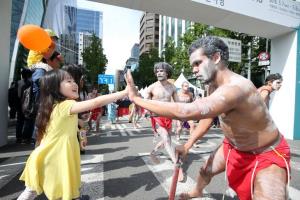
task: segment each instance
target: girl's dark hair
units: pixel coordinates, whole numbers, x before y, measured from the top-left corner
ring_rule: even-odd
[[[55,105],[56,104],[65,100],[66,100],[66,97],[61,94],[60,91],[60,85],[63,80],[71,76],[68,72],[62,70],[56,69],[58,70],[53,70],[49,72],[46,72],[45,75],[41,78],[40,83],[40,99],[38,115],[37,114],[36,122],[37,132],[38,130],[37,139],[38,143],[40,143],[41,139],[42,139],[47,127],[52,111]]]
[[[68,64],[70,65],[65,65],[61,68],[66,71],[71,75],[78,86],[80,85],[80,81],[83,75],[83,71],[82,67],[79,66],[74,64]]]
[[[78,86],[78,93],[80,94],[81,91],[83,91],[84,95],[85,98],[87,92],[85,87],[81,88],[80,85],[80,81],[85,77],[83,76],[85,72],[84,68],[78,65],[72,64],[68,64],[70,65],[65,65],[61,68],[66,71],[71,75]]]

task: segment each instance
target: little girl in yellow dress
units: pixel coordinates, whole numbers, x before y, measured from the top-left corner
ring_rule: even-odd
[[[78,122],[77,114],[86,111],[105,105],[127,96],[127,90],[111,94],[105,95],[89,100],[78,102],[74,100],[78,98],[78,87],[71,76],[66,71],[60,70],[54,70],[45,74],[41,81],[41,91],[39,111],[36,122],[38,133],[37,139],[40,144],[31,154],[28,159],[24,170],[19,180],[25,181],[26,188],[18,198],[20,200],[34,199],[39,194],[44,193],[49,200],[55,200],[60,199],[64,200],[79,199],[80,195],[79,191],[80,187],[80,152],[77,138]]]

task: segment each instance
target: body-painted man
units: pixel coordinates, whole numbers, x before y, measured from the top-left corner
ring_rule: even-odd
[[[193,101],[193,95],[189,90],[189,83],[186,81],[184,81],[181,86],[181,89],[177,92],[178,98],[178,102],[189,103]],[[194,121],[192,120],[186,121],[176,120],[176,126],[177,124],[176,131],[176,138],[179,142],[180,138],[180,136],[181,132],[185,125],[186,123],[189,127],[190,133],[192,133],[194,129]]]
[[[228,47],[220,38],[208,36],[201,38],[194,42],[189,49],[190,61],[194,74],[215,89],[209,96],[195,101],[191,103],[179,103],[155,101],[146,101],[136,96],[136,92],[134,88],[134,83],[130,72],[127,73],[127,81],[130,87],[129,96],[132,101],[148,110],[162,116],[186,120],[193,119],[204,119],[219,116],[220,120],[220,125],[225,137],[223,143],[213,152],[205,163],[201,168],[198,175],[196,187],[189,192],[181,194],[181,199],[187,199],[202,196],[204,187],[209,184],[213,176],[221,172],[226,171],[227,178],[230,186],[237,194],[240,200],[261,199],[286,199],[287,192],[286,186],[290,178],[289,173],[290,151],[289,146],[286,141],[277,128],[270,115],[268,109],[260,95],[251,81],[235,73],[228,69],[228,62],[229,56]]]
[[[278,73],[274,74],[272,74],[268,75],[265,81],[265,85],[264,85],[259,88],[258,87],[258,91],[263,99],[267,106],[268,107],[269,107],[270,97],[271,93],[275,91],[277,91],[281,88],[282,80],[282,76]]]
[[[173,98],[173,101],[178,101],[175,85],[169,82],[168,80],[171,76],[172,71],[172,67],[167,63],[163,62],[159,62],[154,65],[154,72],[157,78],[157,81],[149,86],[146,93],[146,99],[149,99],[164,102],[170,102]],[[172,118],[165,117],[152,113],[151,116],[152,127],[154,131],[154,134],[158,134],[161,139],[156,145],[150,154],[151,159],[155,163],[159,163],[159,159],[157,157],[156,152],[162,147],[164,147],[166,151],[175,164],[177,160],[175,153],[175,149],[172,145],[171,137],[172,125]],[[179,176],[179,182],[184,178],[181,170]]]

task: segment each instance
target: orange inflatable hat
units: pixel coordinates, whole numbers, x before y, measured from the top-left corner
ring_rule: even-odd
[[[52,41],[50,37],[46,31],[42,28],[36,25],[29,24],[22,26],[18,31],[17,36],[21,44],[25,47],[31,50],[44,52],[43,51],[45,50],[50,46]]]

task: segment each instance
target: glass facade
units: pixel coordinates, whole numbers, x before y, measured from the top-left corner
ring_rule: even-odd
[[[131,57],[136,58],[138,59],[139,57],[139,44],[134,44],[134,45],[131,50]]]
[[[20,23],[25,0],[12,0],[12,12],[11,21],[11,25],[10,48],[10,58],[11,58],[17,34],[17,31],[19,27]]]
[[[10,48],[10,58],[12,57],[13,49],[14,51],[14,46],[16,39],[18,29],[21,23],[22,24],[35,24],[40,26],[43,18],[43,16],[45,9],[45,5],[46,1],[34,0],[28,0],[25,9],[26,13],[24,13],[25,19],[21,22],[25,0],[12,0],[12,6],[11,27]]]
[[[76,33],[77,25],[77,9],[76,7],[68,6],[64,6],[64,33],[60,35],[62,36],[60,37],[61,43],[61,52],[64,57],[64,62],[67,64],[72,64],[77,63],[78,55],[78,47],[76,43],[76,39],[77,35]]]
[[[35,24],[40,26],[42,23],[43,16],[45,9],[45,5],[43,1],[37,0],[29,0],[28,3],[24,24]]]
[[[77,11],[77,28],[76,32],[78,33],[81,32],[86,33],[86,32],[91,34],[93,33],[100,38],[104,38],[102,36],[103,31],[102,28],[102,12],[98,11],[88,10],[78,8]]]
[[[28,52],[23,46],[18,44],[16,40],[17,31],[20,26],[27,24],[33,24],[41,26],[46,7],[48,0],[13,0],[12,5],[11,37],[11,41],[10,53],[11,57],[10,64],[11,71],[9,77],[10,82],[15,79],[20,79],[20,68],[27,65],[26,61]]]
[[[83,64],[82,51],[83,53],[84,49],[90,45],[88,41],[91,37],[92,34],[94,34],[98,37],[102,39],[103,37],[103,16],[102,12],[98,11],[90,10],[79,8],[77,8],[77,15],[76,20],[77,24],[76,31],[76,42],[78,46],[78,64]]]

